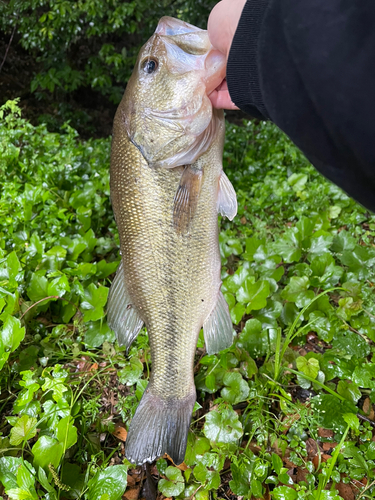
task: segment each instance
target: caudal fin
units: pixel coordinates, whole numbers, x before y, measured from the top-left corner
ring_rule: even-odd
[[[183,462],[185,456],[187,439],[192,413],[196,398],[195,387],[194,392],[182,399],[163,399],[153,394],[150,389],[146,389],[130,425],[126,442],[125,455],[130,461],[139,465],[153,461],[166,453],[172,458],[173,462],[177,465]]]

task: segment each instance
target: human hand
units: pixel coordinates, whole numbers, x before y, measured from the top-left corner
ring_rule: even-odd
[[[246,0],[222,0],[214,7],[210,14],[208,21],[208,34],[212,45],[228,57],[233,38]],[[209,96],[212,103],[213,107],[220,109],[239,109],[231,100],[225,78],[220,84]]]

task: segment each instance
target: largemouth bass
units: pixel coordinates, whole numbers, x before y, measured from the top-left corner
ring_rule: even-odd
[[[225,73],[225,60],[223,55],[211,48],[207,32],[176,19],[166,17],[161,19],[154,34],[141,50],[136,65],[114,119],[110,183],[112,204],[120,236],[121,264],[111,287],[108,305],[108,322],[117,335],[119,343],[129,347],[145,323],[150,340],[152,369],[149,383],[130,425],[126,446],[126,457],[137,465],[152,461],[167,452],[177,465],[184,460],[188,430],[196,397],[193,373],[193,364],[199,332],[203,325],[207,353],[215,353],[230,346],[233,340],[233,329],[227,304],[220,290],[220,259],[218,239],[218,211],[232,220],[237,210],[236,194],[222,168],[222,154],[224,138],[223,111],[213,110],[207,94],[217,86]]]

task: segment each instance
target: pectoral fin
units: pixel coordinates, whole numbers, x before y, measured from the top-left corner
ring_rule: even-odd
[[[229,220],[233,220],[233,219],[237,213],[237,203],[236,194],[234,188],[226,175],[223,171],[220,176],[219,185],[219,190],[217,203],[217,207],[218,211],[221,215],[226,216]]]
[[[109,294],[107,309],[107,321],[109,326],[116,334],[119,345],[125,345],[128,349],[137,336],[143,325],[143,321],[132,305],[131,300],[128,294],[125,286],[123,264],[121,262],[111,286]]]
[[[233,327],[228,305],[221,291],[219,291],[217,303],[215,307],[204,323],[203,326],[204,336],[206,348],[208,354],[214,354],[231,346],[233,342]]]
[[[187,232],[191,221],[195,214],[203,180],[203,171],[195,168],[190,165],[186,166],[182,175],[180,181],[174,200],[174,208],[173,213],[174,227],[178,233],[183,234]]]

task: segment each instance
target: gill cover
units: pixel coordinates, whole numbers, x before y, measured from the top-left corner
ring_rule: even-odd
[[[122,116],[129,139],[140,151],[149,165],[169,168],[192,163],[209,148],[220,122],[212,112],[211,102],[207,96],[222,80],[225,74],[225,57],[211,46],[207,32],[179,20],[164,16],[160,21],[154,34],[141,50],[136,65],[124,96],[121,108]]]

